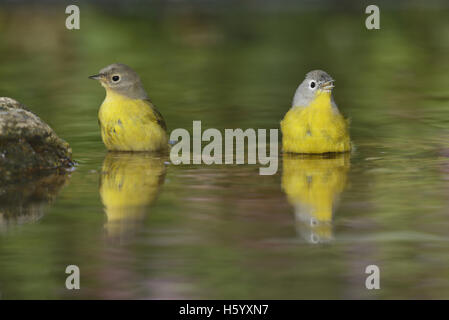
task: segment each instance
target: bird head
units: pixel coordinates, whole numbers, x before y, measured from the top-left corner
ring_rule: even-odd
[[[321,94],[326,93],[330,95],[332,90],[334,87],[334,79],[328,74],[324,71],[320,70],[314,70],[308,73],[307,73],[305,78],[299,86],[296,91],[293,101],[293,106],[308,106],[317,96]]]
[[[141,80],[139,76],[133,69],[126,65],[118,63],[114,63],[100,70],[99,73],[88,77],[91,79],[98,80],[101,84],[106,90],[106,91],[110,90],[130,98],[137,99],[148,99],[147,95],[143,87]]]

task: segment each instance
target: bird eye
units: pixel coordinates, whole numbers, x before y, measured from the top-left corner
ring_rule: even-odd
[[[118,82],[120,79],[121,78],[117,75],[114,75],[112,78],[112,79],[114,82]]]
[[[316,82],[312,80],[311,82],[310,80],[309,86],[312,90],[313,89],[316,87]]]

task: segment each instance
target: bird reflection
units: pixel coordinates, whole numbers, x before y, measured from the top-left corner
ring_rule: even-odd
[[[287,196],[288,201],[295,208],[295,218],[298,232],[307,242],[316,243],[329,241],[333,239],[332,225],[333,213],[340,194],[344,189],[347,181],[347,175],[350,165],[350,159],[349,154],[317,155],[300,155],[284,154],[283,161],[282,187]]]
[[[144,219],[150,205],[154,202],[165,179],[165,156],[157,155],[149,153],[117,153],[111,152],[106,155],[103,164],[99,191],[104,206],[107,217],[107,222],[105,226],[108,236],[112,238],[123,238],[135,232]]]

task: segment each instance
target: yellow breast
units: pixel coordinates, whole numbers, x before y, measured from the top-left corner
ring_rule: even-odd
[[[99,110],[99,120],[102,139],[108,150],[117,151],[153,151],[168,149],[168,138],[165,129],[165,125],[161,116],[149,100],[131,99],[107,89],[107,94],[105,99]]]
[[[320,92],[309,106],[303,107],[294,107],[288,111],[281,123],[281,129],[283,136],[283,151],[288,152],[297,153],[316,154],[334,152],[343,152],[350,151],[351,147],[347,122],[339,112],[338,109],[332,107],[331,100],[331,92]]]

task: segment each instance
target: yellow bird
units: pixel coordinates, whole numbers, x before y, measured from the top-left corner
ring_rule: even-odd
[[[107,149],[111,151],[153,151],[166,150],[168,147],[168,139],[165,122],[162,116],[149,99],[145,90],[137,73],[129,67],[123,64],[112,64],[102,69],[98,74],[88,77],[92,79],[99,80],[101,84],[106,90],[106,97],[100,108],[98,116],[102,139]]]
[[[292,107],[287,113],[281,123],[281,129],[283,136],[283,151],[292,153],[311,154],[336,153],[351,151],[351,144],[348,129],[348,122],[341,114],[332,96],[332,92],[334,80],[325,72],[321,70],[315,70],[308,73],[305,79],[298,87],[293,100]]]

